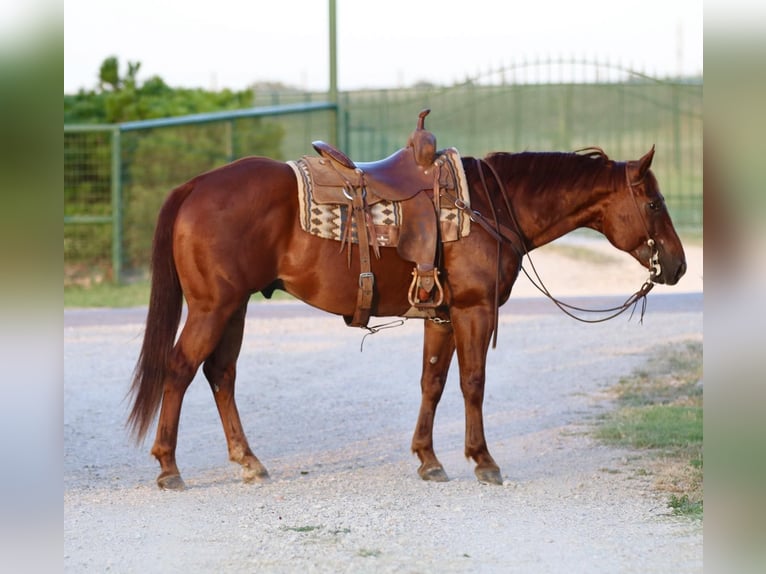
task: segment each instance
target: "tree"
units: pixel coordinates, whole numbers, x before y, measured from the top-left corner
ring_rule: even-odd
[[[96,91],[82,91],[75,95],[64,95],[64,113],[65,123],[114,123],[216,111],[239,109],[252,106],[254,93],[250,90],[234,91],[226,89],[219,91],[210,91],[199,89],[172,89],[158,76],[153,76],[141,84],[137,78],[142,62],[127,61],[127,69],[124,74],[120,73],[120,62],[117,56],[108,56],[101,64],[98,75],[98,87]]]
[[[99,86],[102,91],[108,89],[112,91],[116,91],[120,88],[119,67],[118,57],[112,56],[104,60],[100,67],[99,74]]]

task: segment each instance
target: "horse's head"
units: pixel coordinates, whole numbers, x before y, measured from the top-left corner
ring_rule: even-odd
[[[616,174],[616,190],[610,196],[603,213],[602,230],[611,243],[620,249],[629,253],[650,271],[650,277],[653,282],[675,285],[684,274],[687,268],[683,247],[674,228],[656,179],[650,168],[654,154],[654,147],[640,159],[616,165],[617,169],[624,164],[624,174]]]

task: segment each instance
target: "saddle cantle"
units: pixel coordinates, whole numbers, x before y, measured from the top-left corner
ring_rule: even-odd
[[[436,263],[441,226],[454,231],[454,222],[441,220],[440,190],[449,189],[457,196],[467,198],[467,191],[458,154],[454,149],[436,153],[436,138],[424,128],[424,119],[430,110],[420,112],[417,128],[409,137],[407,146],[376,162],[354,162],[344,153],[326,142],[317,141],[312,144],[321,157],[305,156],[295,162],[290,162],[298,177],[300,193],[307,194],[305,188],[309,188],[310,215],[306,212],[311,222],[321,224],[323,213],[319,207],[327,206],[345,213],[348,219],[340,218],[341,234],[341,250],[348,243],[357,242],[360,248],[360,275],[356,310],[352,318],[345,318],[349,325],[366,326],[371,312],[374,289],[374,277],[370,270],[369,250],[379,257],[379,246],[395,246],[401,258],[415,263],[413,278],[408,290],[408,298],[411,308],[405,316],[430,317],[443,302],[443,292]],[[301,224],[307,230],[309,224],[302,219]]]

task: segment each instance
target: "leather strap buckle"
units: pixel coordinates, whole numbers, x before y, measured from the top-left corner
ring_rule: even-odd
[[[362,284],[365,279],[369,279],[374,285],[374,274],[371,272],[364,272],[359,274],[359,287],[362,288]]]

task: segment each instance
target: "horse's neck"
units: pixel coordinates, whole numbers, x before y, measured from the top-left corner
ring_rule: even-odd
[[[563,178],[557,181],[548,181],[543,189],[536,185],[529,179],[512,192],[512,202],[522,231],[528,242],[530,248],[536,248],[551,242],[576,229],[585,227],[601,231],[602,214],[605,200],[609,191],[615,189],[613,169],[603,168],[598,174],[594,174],[591,183],[585,184],[586,178],[574,183]]]

